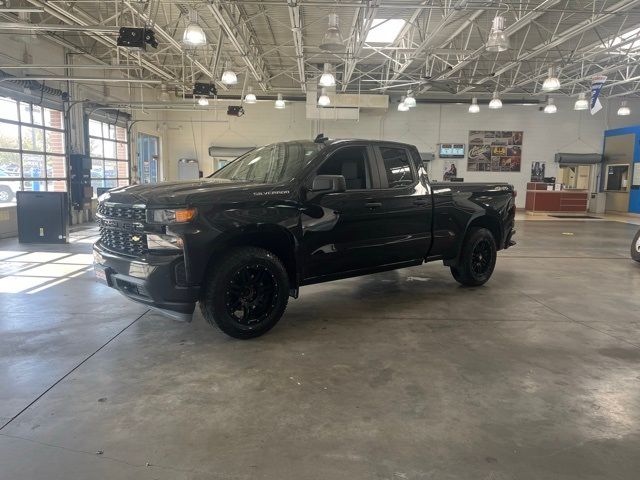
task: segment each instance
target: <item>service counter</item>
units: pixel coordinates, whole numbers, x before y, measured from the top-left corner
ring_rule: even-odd
[[[528,182],[525,203],[525,211],[533,213],[539,212],[542,213],[587,213],[589,192],[587,190],[565,189],[558,189],[559,185],[550,184],[538,182]]]

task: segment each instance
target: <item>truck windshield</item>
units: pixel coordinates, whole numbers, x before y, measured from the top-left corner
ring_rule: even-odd
[[[289,142],[285,143],[277,143],[257,148],[238,158],[226,166],[212,174],[210,178],[238,181],[248,181],[269,184],[287,182],[293,179],[312,158],[322,149],[325,145],[311,142]]]

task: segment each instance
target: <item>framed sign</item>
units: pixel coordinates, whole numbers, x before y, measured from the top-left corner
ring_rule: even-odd
[[[467,170],[472,171],[499,172],[519,172],[521,169],[523,136],[523,131],[469,131],[469,144]]]

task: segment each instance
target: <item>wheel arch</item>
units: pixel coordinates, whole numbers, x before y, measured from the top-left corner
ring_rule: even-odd
[[[282,261],[289,277],[290,287],[297,294],[299,283],[299,265],[297,260],[298,242],[294,235],[287,229],[279,225],[265,224],[239,228],[226,232],[214,241],[210,248],[210,252],[205,271],[205,279],[215,266],[216,258],[226,250],[231,248],[247,246],[262,248],[271,252]]]
[[[502,228],[500,220],[496,217],[486,212],[480,212],[469,219],[463,234],[457,246],[457,252],[455,257],[451,259],[446,259],[444,263],[449,266],[453,266],[457,264],[460,258],[465,242],[468,237],[469,233],[472,228],[485,228],[491,232],[496,244],[496,250],[500,250],[502,247]]]

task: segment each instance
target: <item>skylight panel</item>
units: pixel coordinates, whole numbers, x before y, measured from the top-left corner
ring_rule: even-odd
[[[374,19],[370,30],[365,40],[368,43],[390,44],[394,42],[402,29],[406,23],[404,19]]]

